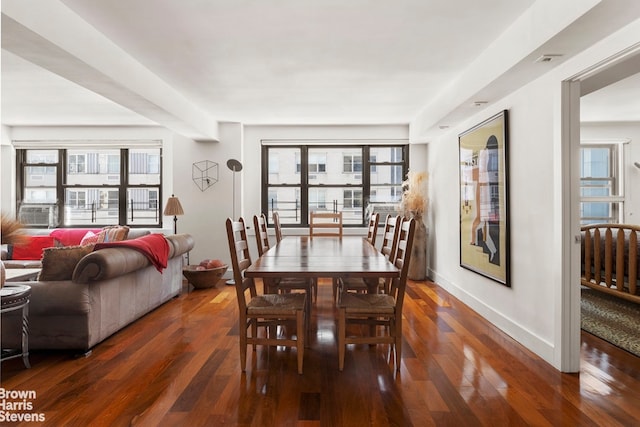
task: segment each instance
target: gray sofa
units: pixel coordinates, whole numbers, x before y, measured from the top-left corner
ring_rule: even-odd
[[[183,255],[194,247],[194,239],[188,234],[168,235],[169,257],[166,269],[160,273],[140,251],[124,247],[102,249],[90,253],[82,258],[76,266],[71,280],[53,281],[15,282],[31,286],[32,294],[29,309],[29,349],[61,349],[85,352],[118,331],[172,298],[180,294],[182,287]],[[17,316],[3,316],[2,329],[2,348],[18,348],[20,344],[18,333],[19,321]]]

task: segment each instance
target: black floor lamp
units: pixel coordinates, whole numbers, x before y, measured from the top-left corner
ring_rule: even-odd
[[[236,172],[240,172],[242,170],[243,166],[241,162],[235,159],[229,159],[227,162],[227,166],[232,172],[233,170],[233,195],[232,193],[233,200],[232,211],[233,213],[232,216],[234,222],[236,220],[235,213],[235,193],[236,195],[235,186],[235,174]]]
[[[227,162],[227,166],[233,173],[233,179],[232,210],[232,220],[235,221],[237,220],[235,213],[235,197],[236,193],[235,186],[235,178],[236,172],[240,172],[243,167],[241,162],[235,159],[229,159]],[[234,278],[226,281],[226,285],[235,285]]]

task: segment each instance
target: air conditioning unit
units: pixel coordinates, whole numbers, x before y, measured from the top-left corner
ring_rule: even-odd
[[[55,204],[22,204],[19,209],[18,216],[19,221],[26,226],[45,226],[51,228],[58,226],[57,207]]]

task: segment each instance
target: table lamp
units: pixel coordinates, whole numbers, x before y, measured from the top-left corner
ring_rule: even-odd
[[[184,212],[179,200],[179,199],[172,194],[172,195],[168,200],[164,210],[164,216],[174,216],[174,234],[177,234],[177,216],[185,214]]]

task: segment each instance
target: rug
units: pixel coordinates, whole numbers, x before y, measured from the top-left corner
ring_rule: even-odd
[[[581,328],[586,331],[627,351],[640,357],[640,304],[638,304],[608,295],[589,288],[581,288]]]

